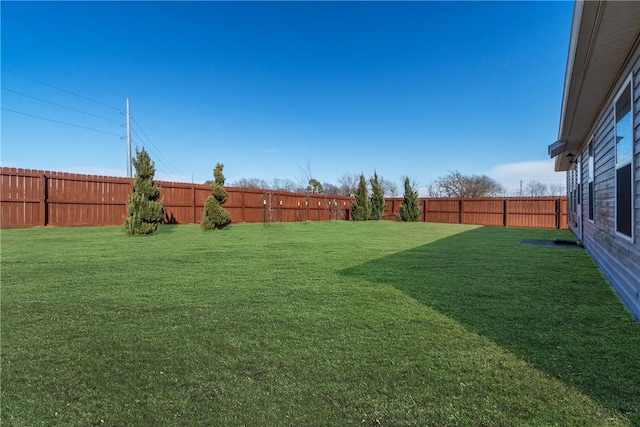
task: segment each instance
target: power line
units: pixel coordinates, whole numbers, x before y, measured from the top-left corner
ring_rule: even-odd
[[[117,111],[121,111],[121,109],[101,102],[67,90],[56,86],[33,78],[17,72],[1,67],[1,69],[5,71],[16,75],[21,77],[38,83],[55,89],[77,97],[100,105],[113,109]]]
[[[76,93],[51,84],[2,67],[0,67],[4,71],[8,72],[43,85],[74,96],[112,109],[121,112],[121,109],[85,96]],[[114,133],[78,125],[23,112],[2,107],[2,110],[35,118],[65,125],[120,137],[121,135]],[[55,106],[116,123],[121,122],[105,117],[90,113],[46,100],[6,88],[1,88],[3,90]],[[133,117],[131,117],[138,126],[150,145],[154,147],[158,155],[158,161],[174,173],[181,174],[175,167],[169,165],[172,163],[167,159],[151,140],[142,127]],[[127,128],[134,132],[140,139],[144,146],[143,138],[132,129],[127,122]],[[160,157],[165,158],[166,164]]]
[[[126,132],[127,154],[127,177],[131,178],[133,176],[132,169],[131,143],[131,135],[130,116],[131,118],[130,111],[130,104],[128,96],[125,101],[126,101],[126,112],[125,110],[126,118]]]
[[[16,94],[24,97],[32,99],[52,105],[62,108],[81,113],[87,115],[105,120],[116,123],[122,123],[119,121],[115,120],[94,114],[59,104],[39,98],[6,88],[2,88],[2,90]]]
[[[148,140],[150,141],[150,139],[142,127],[132,115],[132,119],[136,125],[138,125],[141,131]]]
[[[141,135],[136,132],[135,128],[132,128],[132,133],[136,135],[139,139],[143,147],[147,146],[146,147],[151,153],[155,155],[157,161],[167,169],[163,172],[170,173],[168,172],[179,174],[177,175],[182,175],[178,170],[164,162],[160,157],[161,154],[158,149],[155,145],[153,145],[154,149],[152,149],[145,144]]]
[[[155,147],[155,145],[146,133],[142,127],[132,115],[132,119],[134,123],[135,123],[146,138],[149,143],[154,147],[165,160],[169,161],[160,151],[156,145]],[[143,138],[141,137],[140,137],[141,139]]]
[[[175,173],[177,172],[171,170],[171,168],[167,165],[158,157],[156,152],[145,144],[142,140],[142,138],[140,138],[140,143],[142,147],[147,149],[149,152],[155,159],[160,166],[159,165],[159,170],[162,172],[167,173],[171,173],[171,172]],[[138,136],[139,136],[136,131],[133,128],[131,132]],[[137,149],[138,148],[138,144],[133,140]]]
[[[171,165],[171,162],[164,156],[160,150],[153,142],[146,133],[142,127],[135,118],[132,115],[132,119],[134,123],[135,123],[146,138],[149,143],[150,144],[155,148],[158,153],[160,157],[164,158],[165,161]],[[182,175],[182,173],[172,166],[169,166],[161,161],[164,165],[170,169],[175,173]],[[139,134],[140,139],[142,139]],[[134,131],[135,133],[135,128]]]
[[[53,122],[65,125],[92,131],[105,134],[112,135],[120,137],[121,135],[119,134],[87,127],[83,126],[77,125],[70,123],[44,117],[22,112],[10,109],[3,107],[1,107],[2,110],[31,117],[39,119]]]

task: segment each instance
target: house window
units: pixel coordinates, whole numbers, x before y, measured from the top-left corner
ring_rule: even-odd
[[[588,149],[588,216],[589,220],[594,221],[594,148],[593,139],[589,142]]]
[[[617,96],[615,102],[615,135],[616,147],[615,151],[616,155],[616,232],[633,239],[633,153],[633,133],[632,120],[633,114],[631,102],[632,97],[631,92],[632,90],[631,79],[629,78]]]

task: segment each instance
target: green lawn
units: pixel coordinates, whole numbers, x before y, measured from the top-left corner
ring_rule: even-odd
[[[121,227],[6,229],[1,231],[1,426],[69,425],[134,426],[365,426],[459,426],[640,425],[640,327],[628,314],[584,250],[520,244],[520,239],[570,238],[566,231],[397,222],[335,223],[235,224],[222,231],[206,232],[193,225],[164,226],[155,236],[127,237]]]

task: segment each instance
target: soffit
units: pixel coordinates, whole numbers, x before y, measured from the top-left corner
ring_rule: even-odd
[[[593,2],[588,1],[583,3],[581,18],[577,24],[574,16],[574,25],[578,25],[577,39],[573,53],[573,64],[568,64],[563,100],[563,108],[558,140],[566,142],[563,152],[556,157],[555,170],[568,170],[570,165],[565,155],[570,151],[575,154],[586,140],[589,132],[600,111],[609,97],[627,59],[640,34],[640,2],[612,1]]]

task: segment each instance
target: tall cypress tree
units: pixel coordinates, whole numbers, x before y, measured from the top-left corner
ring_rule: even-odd
[[[223,174],[223,164],[217,162],[215,169],[213,170],[214,180],[210,185],[212,195],[206,199],[204,209],[201,225],[203,229],[208,230],[221,229],[231,223],[231,216],[221,205],[225,203],[228,197],[228,194],[224,188],[225,178]]]
[[[421,209],[419,205],[418,194],[417,190],[414,190],[411,185],[408,176],[404,183],[404,194],[403,201],[401,205],[396,219],[399,221],[404,221],[408,222],[413,221],[417,221],[421,215]]]
[[[383,219],[385,206],[384,189],[380,182],[376,171],[374,169],[374,176],[370,179],[370,183],[372,192],[371,197],[371,210],[370,219],[375,220],[379,220]]]
[[[352,206],[352,211],[353,219],[357,221],[365,221],[369,219],[371,214],[371,209],[366,179],[365,180],[364,174],[360,173],[359,182],[355,195],[355,200]]]
[[[155,173],[155,168],[154,163],[145,149],[139,150],[136,147],[136,157],[132,161],[136,171],[134,181],[134,192],[128,197],[127,208],[128,216],[125,220],[125,229],[128,235],[141,234],[149,234],[155,232],[164,219],[164,212],[162,202],[158,201],[160,194],[160,187],[155,185],[153,181]]]

